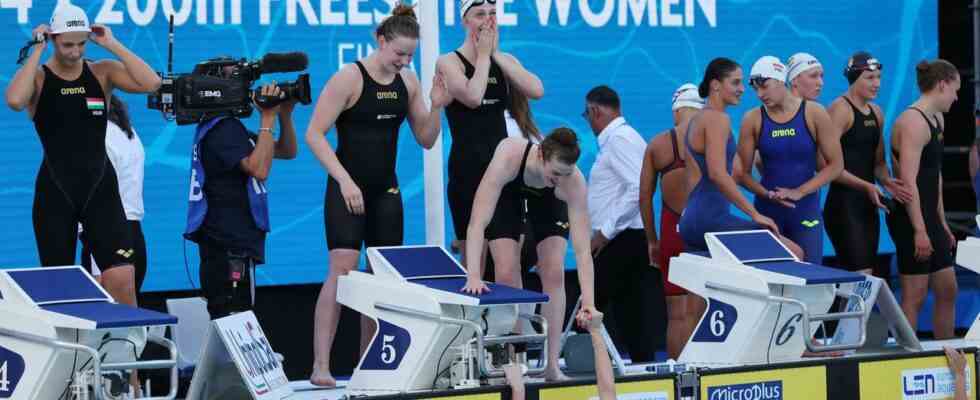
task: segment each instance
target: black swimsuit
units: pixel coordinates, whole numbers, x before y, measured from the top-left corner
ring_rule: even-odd
[[[44,158],[37,174],[33,208],[33,223],[40,261],[43,266],[75,265],[79,222],[83,225],[87,239],[97,263],[104,269],[133,262],[133,241],[120,196],[115,172],[108,159],[105,147],[108,101],[97,78],[92,72],[87,62],[83,62],[82,73],[77,80],[67,81],[54,74],[47,66],[43,66],[44,80],[33,119],[34,124],[44,150]]]

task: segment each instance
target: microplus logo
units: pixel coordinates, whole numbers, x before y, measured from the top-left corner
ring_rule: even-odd
[[[782,381],[767,381],[753,383],[733,385],[715,386],[709,386],[707,392],[708,400],[783,400],[783,394]]]
[[[946,399],[951,398],[955,392],[955,378],[948,368],[932,368],[928,369],[902,370],[902,384],[903,400],[923,400]],[[969,393],[972,384],[971,380],[972,374],[969,368],[967,368],[966,374],[966,388]]]

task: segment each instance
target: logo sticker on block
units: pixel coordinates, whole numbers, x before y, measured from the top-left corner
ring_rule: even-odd
[[[727,385],[708,387],[707,391],[708,395],[708,400],[783,400],[783,392],[782,381],[765,381],[745,384]]]
[[[378,332],[367,353],[360,368],[362,370],[394,370],[398,368],[406,352],[409,348],[411,344],[411,336],[407,330],[383,320],[378,319]]]
[[[929,368],[925,369],[902,370],[902,400],[922,400],[945,399],[952,398],[955,392],[955,378],[948,368]],[[968,366],[965,373],[966,379],[965,384],[967,393],[969,393],[972,386],[971,378],[973,375]]]
[[[23,357],[16,353],[6,348],[0,346],[0,399],[4,399],[12,397],[25,371],[25,362]]]
[[[692,342],[724,342],[734,326],[737,320],[737,310],[731,305],[709,297],[708,309],[701,321],[692,339]]]

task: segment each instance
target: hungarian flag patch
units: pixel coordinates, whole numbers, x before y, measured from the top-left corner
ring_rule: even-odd
[[[86,98],[87,108],[90,110],[105,110],[105,104],[104,99],[98,98]]]

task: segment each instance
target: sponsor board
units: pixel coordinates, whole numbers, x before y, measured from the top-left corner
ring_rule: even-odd
[[[945,356],[926,357],[880,361],[863,362],[859,365],[860,395],[861,400],[872,399],[932,400],[943,399],[952,399],[954,391],[953,376],[949,369]],[[966,377],[967,397],[971,399],[976,399],[975,378],[975,373],[970,366],[976,365],[976,358],[975,354],[966,353],[967,369]]]
[[[826,366],[814,366],[809,367],[778,369],[764,371],[742,372],[701,376],[700,398],[706,400],[742,400],[827,399]]]

